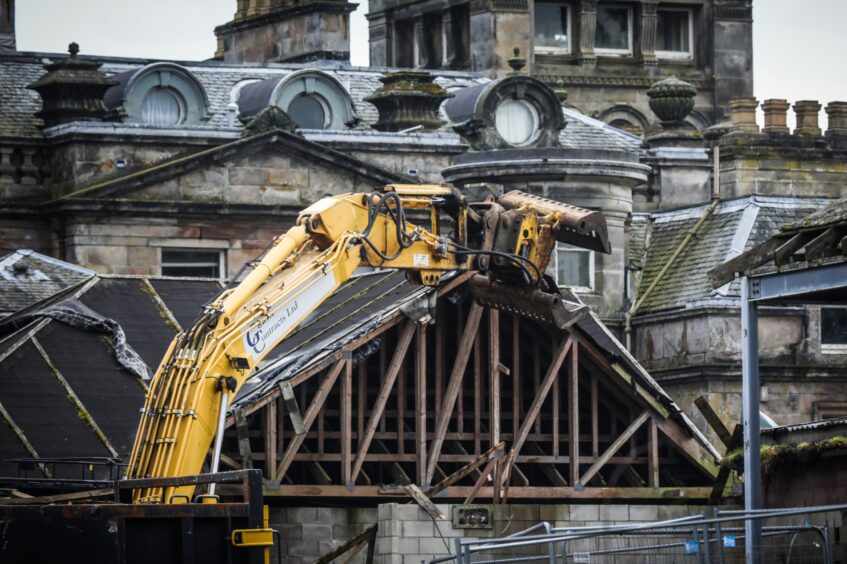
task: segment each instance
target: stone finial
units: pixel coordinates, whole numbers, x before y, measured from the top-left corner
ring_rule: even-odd
[[[731,119],[733,131],[745,133],[759,133],[759,128],[756,118],[756,111],[759,104],[757,99],[753,97],[736,98],[730,101]]]
[[[765,124],[762,132],[776,134],[788,134],[790,131],[787,125],[787,114],[790,104],[784,99],[767,99],[762,104],[762,108],[764,112],[764,116]]]
[[[803,100],[795,103],[793,107],[796,118],[796,126],[795,133],[802,136],[820,136],[822,132],[819,126],[819,113],[822,106],[817,100]]]
[[[568,90],[564,86],[564,80],[560,79],[556,81],[555,89],[554,87],[553,91],[563,106],[568,98],[569,94]]]
[[[508,65],[512,68],[514,73],[519,73],[525,66],[527,62],[525,58],[521,56],[520,52],[520,48],[516,47],[513,50],[514,57],[507,59]]]
[[[103,96],[110,87],[119,84],[116,80],[109,78],[99,70],[101,64],[93,61],[86,61],[78,58],[79,46],[76,42],[69,44],[68,52],[70,56],[54,63],[44,64],[47,73],[27,87],[38,92],[42,99],[42,110],[35,114],[44,120],[45,127],[76,121],[99,121],[105,117],[106,109],[103,103]]]
[[[693,109],[695,104],[694,98],[697,94],[697,90],[694,86],[675,77],[671,76],[653,85],[647,92],[650,108],[660,120],[665,129],[680,126]]]
[[[847,136],[847,102],[839,101],[833,101],[828,104],[825,109],[828,117],[828,128],[826,134],[828,137],[835,136]]]
[[[443,124],[439,115],[439,107],[444,100],[454,96],[442,87],[433,82],[434,78],[430,73],[423,71],[398,71],[386,75],[380,79],[384,86],[364,100],[376,106],[379,113],[379,121],[372,127],[381,131],[401,131],[421,125],[425,131],[437,129]]]

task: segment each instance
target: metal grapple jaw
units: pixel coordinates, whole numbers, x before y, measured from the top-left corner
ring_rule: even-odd
[[[564,301],[560,295],[531,288],[518,288],[502,282],[492,281],[486,276],[477,273],[470,279],[470,286],[471,294],[476,302],[483,306],[490,307],[537,321],[554,325],[560,329],[567,329],[590,311],[587,305]]]
[[[490,260],[483,257],[477,261],[481,272],[471,279],[470,286],[473,297],[480,304],[553,325],[561,329],[567,328],[588,312],[588,308],[581,304],[563,301],[558,293],[543,291],[543,274],[558,241],[590,250],[607,253],[611,251],[605,219],[600,212],[592,211],[517,191],[506,194],[491,206],[485,217],[486,230],[483,240],[482,250],[495,252]]]

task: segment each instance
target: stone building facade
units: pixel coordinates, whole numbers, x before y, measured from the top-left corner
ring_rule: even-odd
[[[309,203],[324,195],[369,190],[391,182],[449,182],[472,197],[516,188],[605,212],[613,251],[608,255],[560,247],[550,273],[588,302],[694,418],[693,398],[705,392],[728,421],[738,420],[740,371],[738,296],[734,285],[714,292],[705,283],[706,271],[843,193],[845,166],[843,104],[829,104],[830,131],[819,130],[817,102],[796,102],[799,128],[790,133],[784,125],[788,103],[773,99],[766,104],[766,126],[760,131],[755,122],[756,100],[729,98],[751,92],[750,1],[733,0],[623,4],[632,37],[632,54],[613,57],[596,49],[597,20],[606,3],[585,0],[557,7],[567,18],[572,54],[542,53],[532,31],[539,3],[459,3],[430,12],[426,2],[371,6],[373,63],[430,68],[430,74],[350,67],[346,62],[294,63],[312,58],[344,59],[349,48],[347,33],[314,32],[315,45],[300,50],[260,43],[258,38],[285,34],[280,22],[321,15],[316,30],[346,28],[350,4],[310,4],[304,12],[271,3],[239,2],[235,20],[219,29],[221,61],[185,62],[83,56],[73,46],[70,54],[0,52],[0,246],[4,252],[27,247],[107,274],[232,276]],[[814,418],[822,401],[847,411],[839,351],[822,352],[819,308],[779,309],[763,314],[764,380],[773,399],[767,408],[779,423]],[[665,59],[651,40],[664,9],[688,18],[692,59]],[[457,32],[441,43],[440,57],[426,55],[423,27]],[[495,46],[490,30],[524,30],[525,43],[519,45],[500,32]],[[719,119],[731,104],[733,125],[702,130]],[[622,100],[642,114],[603,112]],[[648,129],[644,138],[610,125]],[[506,74],[502,63],[509,59],[515,72]],[[528,62],[509,50],[518,45]],[[386,99],[407,105],[399,112]],[[659,79],[673,73],[688,80]],[[414,114],[417,125],[399,119]]]
[[[698,87],[695,110],[686,119],[700,130],[719,121],[727,112],[731,98],[752,95],[752,0],[707,0],[606,2],[602,0],[507,0],[473,0],[442,2],[431,0],[377,0],[369,3],[371,65],[442,69],[467,69],[499,77],[509,71],[508,61],[517,49],[528,59],[532,75],[569,92],[568,103],[585,114],[641,135],[654,125],[646,91],[656,82],[674,74]]]

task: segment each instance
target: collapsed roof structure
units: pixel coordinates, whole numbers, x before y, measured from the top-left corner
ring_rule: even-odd
[[[432,484],[502,441],[513,454],[507,462],[511,499],[590,498],[655,499],[670,495],[698,499],[709,497],[718,455],[670,398],[592,313],[563,332],[475,304],[468,294],[466,276],[455,276],[436,288],[411,286],[402,273],[389,270],[363,270],[323,304],[265,360],[231,405],[223,461],[231,467],[262,467],[268,497],[299,498],[316,495],[374,501],[399,492],[389,484]],[[145,374],[120,361],[114,335],[93,324],[82,325],[48,313],[62,307],[111,321],[124,332],[129,351],[153,370],[176,332],[190,326],[204,304],[222,289],[217,280],[97,275],[74,287],[63,289],[42,303],[2,321],[0,348],[0,403],[4,420],[1,459],[44,460],[28,477],[71,478],[70,471],[54,460],[62,457],[127,458],[146,386]],[[445,498],[496,497],[493,485],[479,482],[479,470],[440,494]],[[17,469],[7,463],[2,474],[14,476]]]

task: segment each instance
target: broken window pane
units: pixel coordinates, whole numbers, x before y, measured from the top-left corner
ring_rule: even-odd
[[[689,10],[658,10],[657,15],[657,40],[656,49],[660,52],[666,52],[687,54],[691,51],[690,38],[690,16],[691,14]]]
[[[598,6],[596,16],[596,24],[595,45],[596,49],[623,52],[629,52],[631,48],[630,9],[625,7]]]
[[[534,6],[535,46],[536,52],[569,52],[569,14],[567,5],[559,3],[536,2]]]

